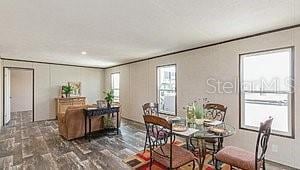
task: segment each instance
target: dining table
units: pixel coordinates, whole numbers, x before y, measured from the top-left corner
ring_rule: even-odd
[[[218,141],[217,151],[221,150],[223,147],[223,142],[224,138],[229,137],[235,134],[236,132],[235,128],[233,126],[226,122],[217,122],[214,120],[209,120],[205,119],[205,121],[200,121],[201,123],[198,122],[188,123],[186,119],[185,118],[177,117],[168,117],[162,116],[166,119],[171,123],[172,123],[173,129],[173,135],[178,136],[186,139],[186,145],[187,149],[192,151],[195,155],[196,153],[200,162],[200,166],[202,169],[206,155],[206,144],[205,140],[210,139],[214,139]]]
[[[229,137],[235,134],[236,132],[235,128],[231,125],[227,123],[223,122],[220,124],[212,126],[208,126],[204,123],[205,124],[193,124],[192,127],[199,130],[193,134],[190,139],[190,143],[188,143],[192,146],[191,150],[196,151],[198,151],[198,157],[200,161],[202,166],[203,166],[205,160],[206,154],[206,140],[213,139],[217,140],[217,151],[221,150],[223,148],[223,144],[224,138]],[[196,145],[192,143],[195,141]]]

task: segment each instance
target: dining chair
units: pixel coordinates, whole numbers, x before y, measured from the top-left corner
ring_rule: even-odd
[[[221,104],[212,103],[208,103],[203,106],[203,107],[206,114],[206,118],[219,121],[224,122],[226,114],[227,108],[227,107]],[[215,161],[215,155],[220,148],[222,147],[223,139],[223,138],[214,139],[216,138],[211,138],[209,139],[205,139],[205,142],[208,144],[206,148],[211,155],[212,156],[212,160]]]
[[[226,114],[227,108],[227,107],[221,104],[209,103],[206,104],[205,103],[203,107],[206,114],[206,118],[214,120],[216,120],[224,122]]]
[[[154,136],[158,138],[158,140],[162,140],[159,142],[166,142],[164,136],[168,134],[168,132],[166,131],[162,131],[158,132],[157,129],[153,129],[148,132],[150,133],[146,133],[146,137],[144,147],[144,151],[145,153],[146,149],[148,145],[149,147],[150,137],[154,137]],[[145,103],[142,107],[145,116],[146,115],[152,115],[159,116],[158,109],[158,104],[156,103]]]
[[[159,115],[158,110],[158,104],[156,103],[146,103],[142,106],[144,114],[145,115],[157,115],[157,116]]]
[[[256,170],[261,168],[261,167],[265,170],[265,156],[267,149],[269,139],[271,132],[271,127],[273,119],[274,118],[269,118],[269,119],[262,123],[261,122],[257,137],[255,153],[250,152],[237,147],[231,146],[227,146],[225,147],[216,154],[216,158],[215,169],[217,169],[218,163],[218,161],[220,161],[229,165],[230,165],[231,169],[234,167],[242,169],[252,170]]]
[[[151,170],[151,168],[154,160],[169,169],[176,169],[185,165],[189,163],[193,162],[193,170],[195,167],[195,162],[196,158],[194,157],[193,153],[189,151],[182,147],[176,145],[172,142],[168,143],[161,143],[158,137],[159,136],[159,132],[164,131],[168,131],[172,134],[172,123],[169,122],[165,119],[157,116],[151,115],[145,115],[143,116],[147,132],[148,133],[149,133],[154,130],[152,129],[157,129],[158,133],[154,136],[149,138],[150,140],[150,163],[149,165]],[[165,135],[164,138],[165,138],[167,142],[169,138],[170,140],[168,141],[173,141],[173,135],[169,135]]]

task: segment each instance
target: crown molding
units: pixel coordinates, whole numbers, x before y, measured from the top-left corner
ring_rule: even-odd
[[[300,27],[300,24],[296,24],[294,25],[293,25],[276,29],[271,30],[262,32],[249,35],[232,39],[227,40],[215,43],[205,45],[197,47],[185,49],[185,50],[176,51],[163,54],[155,56],[154,56],[147,58],[124,63],[108,67],[103,68],[106,69],[107,69],[121,66],[131,64],[140,62],[150,60],[167,56],[177,54],[191,51],[203,48],[214,46],[231,42],[240,40],[254,37],[259,36],[276,32],[287,30],[295,28]]]
[[[79,67],[86,68],[101,69],[105,69],[101,67],[85,66],[81,65],[65,64],[61,63],[47,62],[40,61],[30,60],[15,59],[9,58],[4,58],[0,57],[1,60],[15,61],[20,62],[27,62],[36,63],[43,64],[58,65],[64,66]]]

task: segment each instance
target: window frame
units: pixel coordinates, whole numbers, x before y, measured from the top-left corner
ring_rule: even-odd
[[[292,81],[291,82],[292,88],[291,86],[290,103],[289,108],[291,113],[288,113],[291,119],[288,123],[290,123],[287,125],[292,127],[291,128],[290,135],[286,135],[275,133],[272,130],[271,135],[287,138],[295,139],[295,90],[294,92],[295,86],[295,47],[293,46],[289,46],[285,47],[270,49],[245,53],[239,54],[239,103],[239,129],[244,130],[255,132],[258,132],[258,129],[248,128],[243,126],[242,123],[242,114],[246,115],[242,112],[242,92],[242,75],[243,71],[242,64],[242,60],[244,55],[248,55],[262,53],[276,51],[288,49],[291,51],[290,69],[291,77]]]
[[[111,73],[110,76],[110,88],[113,92],[114,91],[113,86],[113,76],[114,74],[118,74],[119,76],[119,89],[118,87],[119,92],[118,101],[116,101],[114,98],[113,102],[121,102],[120,101],[120,72],[113,72],[115,73]]]
[[[177,71],[177,66],[174,62],[174,64],[170,64],[160,65],[156,66],[156,103],[158,103],[158,110],[159,114],[161,114],[171,116],[177,116],[177,74],[178,76]],[[169,67],[167,66],[174,66],[175,68],[175,112],[174,114],[170,114],[166,112],[161,112],[159,109],[159,97],[160,99],[159,90],[160,92],[158,81],[159,83],[158,77],[159,79],[159,68],[165,67]]]

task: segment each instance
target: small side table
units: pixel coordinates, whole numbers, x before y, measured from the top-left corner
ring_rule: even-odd
[[[91,119],[94,117],[107,115],[112,114],[112,117],[114,117],[115,112],[117,115],[117,124],[116,128],[117,132],[117,136],[119,133],[119,112],[120,108],[118,107],[112,107],[110,108],[88,108],[84,109],[85,115],[85,137],[88,137],[89,142],[90,141],[91,133]],[[89,132],[87,132],[87,118],[89,122]]]

